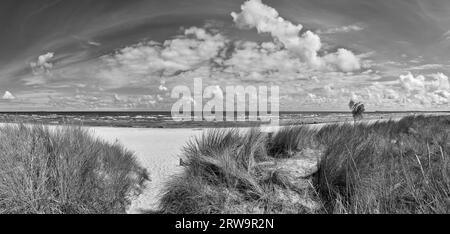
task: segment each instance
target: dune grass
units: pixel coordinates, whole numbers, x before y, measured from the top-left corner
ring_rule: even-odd
[[[317,176],[317,187],[327,213],[450,213],[450,165],[449,161],[450,143],[450,117],[420,117],[407,117],[397,122],[392,121],[366,126],[362,124],[356,126],[346,125],[330,125],[320,130],[317,135],[317,140],[327,147],[322,159]]]
[[[183,214],[252,213],[295,213],[302,212],[303,207],[283,199],[276,195],[278,191],[286,186],[285,178],[275,173],[271,174],[263,173],[258,166],[261,163],[266,163],[271,161],[273,157],[268,156],[267,149],[266,135],[254,129],[246,133],[241,133],[237,130],[219,130],[215,129],[188,143],[184,149],[183,158],[185,169],[183,173],[173,178],[167,183],[161,200],[160,213]]]
[[[147,172],[139,166],[132,152],[125,150],[121,145],[105,143],[92,137],[90,133],[79,127],[64,126],[51,129],[47,127],[35,125],[7,125],[0,128],[0,213],[43,213],[47,214],[90,213],[125,213],[126,209],[130,204],[131,197],[140,194],[148,177]]]
[[[315,131],[305,126],[285,127],[271,137],[255,130],[243,134],[235,130],[214,130],[187,144],[182,155],[185,162],[185,171],[167,183],[161,200],[160,213],[312,213],[297,199],[280,199],[290,195],[289,181],[282,175],[276,173],[268,174],[261,171],[259,165],[285,158],[293,157],[295,153],[308,148],[319,149],[321,159],[318,172],[312,176],[312,190],[303,191],[319,204],[321,208],[313,211],[317,213],[450,213],[450,116],[434,117],[417,116],[405,118],[399,121],[378,122],[373,124],[332,124]]]

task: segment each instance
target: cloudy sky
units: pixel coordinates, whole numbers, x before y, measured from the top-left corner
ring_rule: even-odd
[[[176,100],[170,98],[171,89],[178,85],[191,85],[193,78],[203,78],[204,85],[216,85],[223,88],[228,85],[279,85],[281,109],[295,111],[328,110],[346,110],[348,101],[353,99],[365,102],[368,110],[450,110],[450,0],[398,0],[394,1],[374,0],[188,0],[1,0],[0,8],[0,110],[169,110]]]

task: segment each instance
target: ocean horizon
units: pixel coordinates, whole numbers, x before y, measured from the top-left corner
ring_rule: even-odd
[[[245,115],[245,121],[228,120],[220,121],[195,121],[193,117],[191,121],[189,121],[173,118],[171,112],[167,111],[24,111],[20,112],[0,112],[0,122],[7,123],[33,123],[51,125],[78,124],[76,125],[90,126],[129,127],[136,128],[202,128],[245,127],[257,127],[270,122],[263,121],[258,117],[258,121],[249,121],[250,116],[249,112],[234,112],[234,116]],[[341,111],[281,111],[279,114],[280,125],[291,125],[314,124],[353,121],[352,113]],[[423,111],[377,111],[365,113],[365,119],[370,120],[381,120],[399,118],[411,115],[419,115],[450,114],[450,111],[435,111],[431,112]],[[224,112],[223,116],[227,116],[227,112]],[[196,114],[192,112],[192,117]]]

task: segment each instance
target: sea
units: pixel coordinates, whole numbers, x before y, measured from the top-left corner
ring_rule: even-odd
[[[194,121],[194,118],[188,120],[184,120],[173,118],[171,112],[163,111],[110,111],[96,112],[92,111],[84,112],[80,111],[78,112],[0,112],[0,122],[5,123],[26,123],[52,125],[65,125],[99,126],[116,127],[139,128],[200,128],[243,127],[254,127],[269,123],[266,121],[252,121],[248,120],[249,113],[245,113],[246,121]],[[353,121],[353,118],[350,112],[279,112],[279,121],[280,125],[315,124],[322,123],[327,123]],[[449,115],[450,112],[426,112],[412,111],[410,112],[368,112],[364,114],[364,119],[371,120],[384,119],[396,119],[411,115]],[[234,112],[235,116],[240,115]]]

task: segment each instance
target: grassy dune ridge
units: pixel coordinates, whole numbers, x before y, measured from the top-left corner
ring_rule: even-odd
[[[319,129],[313,129],[306,126],[285,127],[271,137],[254,129],[246,133],[242,133],[236,130],[213,130],[186,145],[183,152],[184,173],[174,177],[166,184],[160,206],[160,213],[405,213],[450,213],[450,117],[410,116],[397,121],[378,122],[373,124],[332,124]],[[318,157],[318,171],[307,178],[294,177],[285,170],[274,169],[267,165],[297,162],[304,157]]]
[[[88,131],[79,127],[62,126],[51,129],[47,127],[36,125],[7,125],[0,128],[0,213],[123,213],[130,204],[132,197],[140,194],[148,177],[146,170],[139,166],[132,152],[128,151],[118,144],[109,144],[92,137]]]

